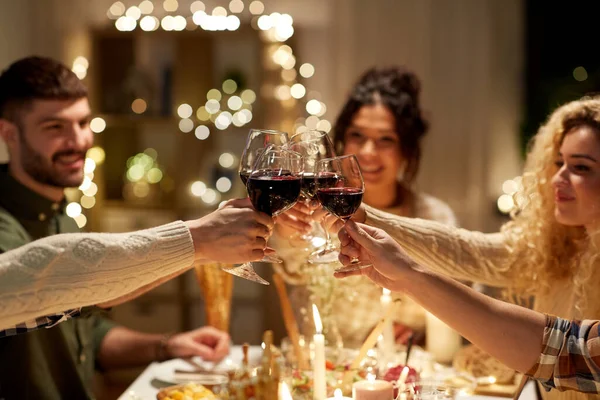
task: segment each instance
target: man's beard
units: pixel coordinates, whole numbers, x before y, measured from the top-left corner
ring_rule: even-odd
[[[61,188],[74,187],[80,186],[83,180],[83,170],[71,173],[59,172],[53,165],[61,156],[65,156],[78,154],[85,158],[86,153],[74,150],[67,150],[58,152],[52,155],[50,163],[42,155],[32,148],[24,137],[23,132],[19,135],[21,146],[21,161],[23,170],[36,181],[43,184]]]

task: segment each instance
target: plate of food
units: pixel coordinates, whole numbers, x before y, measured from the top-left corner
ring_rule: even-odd
[[[205,386],[193,383],[171,386],[161,389],[157,395],[157,400],[179,400],[183,399],[198,400],[216,400],[217,398],[213,392]]]

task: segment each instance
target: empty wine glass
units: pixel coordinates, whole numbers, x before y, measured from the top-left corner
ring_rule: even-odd
[[[360,206],[364,192],[364,183],[357,159],[354,155],[347,155],[318,161],[315,170],[315,179],[317,191],[317,198],[323,207],[333,215],[345,222],[351,218]],[[347,271],[365,268],[372,265],[360,261],[359,259],[353,259],[350,264],[340,270]]]

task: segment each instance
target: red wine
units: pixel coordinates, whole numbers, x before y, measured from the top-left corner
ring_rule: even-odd
[[[321,173],[315,178],[315,173],[304,173],[302,179],[302,192],[306,197],[313,200],[316,196],[318,188],[325,188],[334,187],[338,181],[337,175],[330,173],[325,174]]]
[[[322,205],[330,212],[341,219],[348,220],[357,210],[361,203],[363,195],[363,190],[356,188],[351,188],[347,187],[339,188],[331,188],[319,189],[317,192],[317,196]]]
[[[256,210],[263,212],[271,216],[287,209],[294,205],[298,199],[301,189],[301,178],[297,176],[286,175],[282,176],[264,176],[253,176],[248,179],[247,188],[251,202]]]
[[[245,186],[246,186],[248,179],[251,173],[251,171],[241,171],[239,174],[242,181],[244,185]]]

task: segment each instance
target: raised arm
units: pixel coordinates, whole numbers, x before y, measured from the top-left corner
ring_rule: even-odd
[[[401,217],[381,211],[365,205],[363,219],[366,224],[383,230],[398,242],[408,254],[412,258],[419,263],[427,266],[432,270],[456,279],[472,281],[483,283],[493,286],[512,286],[516,272],[508,266],[507,261],[510,254],[505,242],[503,234],[499,233],[487,234],[461,229],[436,222],[422,219]]]

